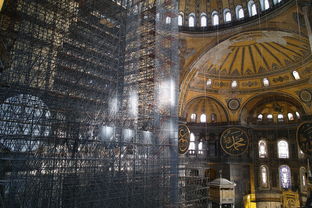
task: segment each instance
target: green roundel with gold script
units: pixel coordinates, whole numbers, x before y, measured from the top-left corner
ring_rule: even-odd
[[[312,122],[305,122],[303,123],[302,123],[298,126],[296,135],[298,144],[300,148],[305,154],[312,155]]]
[[[249,142],[248,134],[243,130],[239,128],[227,128],[222,134],[220,138],[220,144],[224,152],[230,155],[240,155],[244,153],[248,148]]]
[[[186,153],[188,150],[190,142],[190,133],[189,129],[186,125],[182,124],[179,125],[178,136],[178,143],[179,153],[182,154]]]

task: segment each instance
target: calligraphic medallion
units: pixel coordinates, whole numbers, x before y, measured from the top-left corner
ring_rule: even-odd
[[[228,128],[230,129],[226,129],[222,134],[220,138],[220,144],[224,152],[230,155],[240,155],[244,153],[248,148],[249,141],[247,133],[243,130],[239,128]]]
[[[178,143],[179,153],[182,154],[186,153],[188,150],[190,142],[190,133],[189,129],[186,125],[182,124],[179,125],[178,136]]]
[[[300,148],[305,154],[312,155],[312,122],[304,122],[298,126],[296,135],[298,144]]]

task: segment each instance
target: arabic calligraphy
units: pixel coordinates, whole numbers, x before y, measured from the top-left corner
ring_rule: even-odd
[[[179,153],[182,154],[183,154],[188,150],[190,138],[190,132],[187,126],[185,125],[179,125],[178,136],[179,141],[178,139]]]
[[[221,136],[221,142],[220,142],[222,147],[225,152],[231,155],[238,155],[243,153],[247,150],[248,146],[248,137],[246,133],[242,130],[237,128],[232,128],[225,130]]]

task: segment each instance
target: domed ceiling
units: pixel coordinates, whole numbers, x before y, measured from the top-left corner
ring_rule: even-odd
[[[262,76],[287,70],[287,67],[305,59],[310,53],[309,43],[307,39],[295,34],[279,31],[253,31],[239,34],[222,42],[215,47],[211,49],[199,58],[199,60],[195,63],[194,68],[199,70],[202,75],[206,75],[210,77],[227,78],[235,78]]]

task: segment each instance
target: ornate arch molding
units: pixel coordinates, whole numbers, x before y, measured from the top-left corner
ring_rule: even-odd
[[[258,106],[259,104],[266,103],[267,101],[271,101],[269,99],[273,97],[276,99],[272,101],[286,101],[300,109],[301,113],[306,113],[306,111],[304,107],[298,99],[291,95],[287,94],[283,92],[265,92],[251,97],[245,101],[242,105],[239,115],[240,120],[242,120],[242,114],[244,110],[248,110],[248,107],[250,107],[250,109],[254,109],[254,106]],[[247,113],[250,114],[250,112]]]
[[[204,99],[210,99],[218,104],[222,109],[225,115],[227,121],[229,121],[229,114],[226,107],[216,98],[211,96],[199,96],[192,98],[185,106],[181,111],[182,112],[181,116],[185,116],[185,112],[184,111],[189,108],[190,105],[194,104],[197,100]]]

